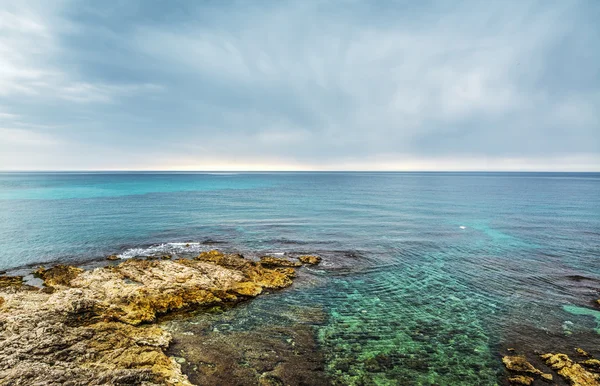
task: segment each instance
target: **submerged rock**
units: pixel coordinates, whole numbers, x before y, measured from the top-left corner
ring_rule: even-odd
[[[189,376],[191,382],[200,385],[255,385],[322,386],[332,384],[324,371],[324,359],[318,348],[313,329],[308,324],[270,323],[253,325],[246,329],[227,328],[221,323],[212,323],[205,320],[196,320],[195,324],[186,327],[185,331],[172,331],[175,339],[168,352],[185,358],[182,368]],[[189,334],[190,329],[195,333]],[[179,326],[175,324],[170,327]]]
[[[520,375],[516,375],[518,376],[510,377],[508,380],[511,385],[524,385],[528,386],[533,384],[534,380],[534,378],[528,376]]]
[[[583,366],[590,371],[598,373],[600,373],[600,360],[594,359],[588,359],[581,362],[579,363]]]
[[[530,363],[526,360],[525,356],[519,355],[514,356],[505,356],[501,359],[507,369],[511,371],[517,372],[528,373],[538,375],[542,374],[542,372],[536,368]]]
[[[516,355],[514,356],[503,356],[502,361],[507,369],[508,370],[515,373],[524,373],[528,375],[518,374],[508,378],[509,383],[519,385],[531,385],[535,379],[529,375],[539,376],[543,381],[552,382],[553,378],[552,374],[547,374],[538,369],[528,362],[525,356],[521,355]]]
[[[124,384],[157,385],[190,385],[179,364],[164,353],[171,340],[171,335],[155,325],[143,324],[155,321],[158,315],[194,307],[230,304],[260,294],[264,288],[282,288],[291,284],[291,274],[266,268],[237,255],[226,255],[212,251],[196,260],[128,260],[115,266],[109,266],[86,271],[79,268],[61,265],[48,269],[41,268],[35,272],[51,291],[24,285],[22,277],[0,277],[0,384],[89,385]]]
[[[301,263],[293,261],[283,258],[279,258],[271,256],[264,256],[260,258],[260,264],[264,267],[270,268],[277,267],[297,267],[301,266]]]
[[[117,255],[113,254],[106,257],[106,259],[110,261],[115,261],[120,259]]]
[[[297,257],[301,263],[312,265],[315,265],[320,263],[321,261],[321,257],[313,255],[305,255]]]
[[[549,353],[540,356],[548,365],[572,385],[583,386],[596,386],[600,385],[600,375],[592,373],[579,364],[573,361],[565,354],[557,353],[558,354]]]

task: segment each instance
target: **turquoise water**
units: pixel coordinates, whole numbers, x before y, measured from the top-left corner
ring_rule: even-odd
[[[200,243],[205,240],[219,241],[218,248],[265,253],[314,252],[325,257],[322,265],[306,272],[308,283],[255,303],[266,315],[279,304],[315,305],[327,313],[326,323],[315,325],[315,332],[326,358],[326,370],[341,384],[497,384],[500,374],[499,349],[516,341],[533,346],[539,341],[528,332],[538,331],[574,339],[573,346],[582,342],[600,348],[592,300],[600,298],[600,173],[172,173],[63,174],[0,173],[0,271],[50,261],[90,261],[116,252],[124,257],[169,251],[177,254],[189,240],[195,251],[215,247]]]

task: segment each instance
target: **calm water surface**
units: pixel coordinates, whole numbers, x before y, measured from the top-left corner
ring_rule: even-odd
[[[201,241],[220,241],[219,248],[258,253],[313,252],[325,257],[322,266],[305,270],[304,279],[291,289],[260,299],[237,311],[240,315],[253,309],[260,323],[281,318],[282,309],[298,305],[322,308],[326,322],[315,324],[315,333],[326,358],[326,371],[340,384],[497,384],[502,374],[499,354],[506,345],[520,344],[532,348],[554,339],[555,344],[582,345],[593,351],[600,346],[600,315],[593,313],[592,301],[600,296],[600,173],[172,173],[168,174],[148,173],[85,174],[69,173],[0,173],[0,271],[44,262],[93,260],[116,252],[123,257],[148,254],[197,252],[211,247]],[[186,252],[185,242],[193,242]]]

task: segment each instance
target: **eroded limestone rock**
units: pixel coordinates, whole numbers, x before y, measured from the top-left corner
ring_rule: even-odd
[[[579,386],[596,386],[600,385],[600,375],[592,373],[579,364],[570,359],[566,354],[556,353],[548,353],[540,356],[549,366],[565,379],[569,384]]]
[[[534,378],[527,376],[522,375],[518,375],[513,377],[508,378],[509,383],[512,385],[524,385],[528,386],[533,384],[534,380]]]
[[[46,270],[44,267],[39,267],[35,272],[34,270],[34,275],[38,277],[44,281],[45,285],[52,287],[61,286],[69,286],[71,281],[84,271],[83,269],[71,266],[63,265],[58,265]]]
[[[583,366],[590,371],[597,372],[595,373],[600,373],[600,360],[596,359],[588,359],[581,362],[579,363]]]
[[[25,285],[21,277],[0,277],[0,385],[30,384],[59,385],[190,385],[179,364],[164,353],[171,339],[171,335],[157,326],[146,324],[156,320],[157,315],[188,308],[232,303],[260,294],[264,288],[282,288],[291,284],[291,274],[267,268],[236,255],[227,255],[213,251],[195,260],[128,260],[116,266],[109,266],[86,271],[79,268],[61,265],[48,269],[40,269],[36,273],[51,290],[41,289]]]
[[[260,264],[264,267],[270,268],[281,267],[297,267],[301,266],[301,263],[283,258],[279,258],[271,256],[264,256],[260,258]]]
[[[320,263],[321,261],[321,257],[313,255],[305,255],[297,257],[301,263],[312,265],[315,265]]]
[[[540,375],[543,373],[539,369],[535,368],[532,364],[528,362],[525,356],[519,355],[514,356],[503,356],[502,360],[505,366],[508,370],[516,372],[527,373],[536,375]]]
[[[510,384],[531,385],[535,379],[531,376],[538,376],[543,380],[547,382],[552,382],[553,378],[552,374],[547,374],[536,368],[529,362],[527,360],[525,356],[521,355],[516,355],[512,356],[504,356],[502,360],[506,368],[510,371],[516,373],[525,373],[523,374],[518,374],[508,378]]]

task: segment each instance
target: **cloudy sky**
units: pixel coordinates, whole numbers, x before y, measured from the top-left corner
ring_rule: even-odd
[[[170,1],[0,0],[0,170],[99,170],[104,169],[251,170],[600,170],[600,1],[555,0],[531,1],[352,1],[267,1]]]

